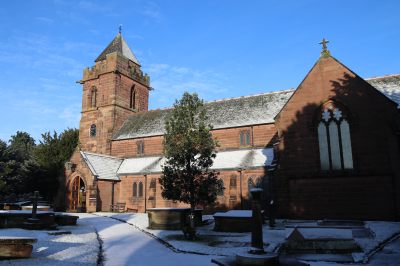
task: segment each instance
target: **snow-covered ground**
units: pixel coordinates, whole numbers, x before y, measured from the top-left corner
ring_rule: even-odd
[[[0,229],[0,236],[16,236],[33,237],[38,239],[37,243],[34,244],[31,258],[27,259],[11,260],[4,260],[0,261],[0,265],[41,265],[39,266],[52,265],[58,266],[65,265],[96,265],[99,248],[99,243],[91,220],[93,217],[89,215],[82,214],[78,220],[78,226],[60,226],[58,231],[47,231],[27,230],[14,228],[6,229]],[[59,232],[62,231],[70,231],[72,234],[54,235],[49,235],[48,232]]]
[[[229,256],[241,251],[248,251],[250,240],[250,233],[237,233],[213,232],[212,216],[203,216],[203,220],[208,218],[211,223],[197,228],[200,240],[192,241],[184,241],[182,231],[153,230],[147,229],[148,223],[147,214],[107,213],[97,213],[95,214],[79,214],[78,226],[70,226],[60,227],[60,231],[71,231],[71,234],[55,236],[47,234],[50,231],[31,231],[20,229],[0,229],[0,236],[17,236],[34,237],[39,240],[34,246],[32,257],[28,259],[0,261],[0,265],[39,265],[43,266],[54,265],[97,265],[98,254],[102,255],[104,266],[141,265],[165,265],[169,266],[186,265],[216,265],[211,263],[211,259],[220,256]],[[361,263],[361,259],[369,258],[368,265],[400,265],[400,238],[395,238],[400,232],[400,223],[386,222],[367,222],[366,227],[371,229],[374,234],[374,238],[356,238],[356,240],[364,250],[363,254],[352,254],[360,259],[360,263],[351,265],[366,265]],[[270,251],[275,251],[293,229],[289,228],[281,230],[268,230],[264,229],[265,250]],[[347,265],[320,261],[310,261],[310,265],[314,266],[331,265]],[[102,241],[102,252],[100,253],[100,245],[97,237],[96,230]],[[303,225],[308,224],[298,221]]]
[[[181,231],[165,230],[152,230],[147,228],[148,224],[148,219],[147,214],[139,213],[130,214],[126,213],[117,214],[115,213],[96,213],[96,215],[105,216],[124,221],[172,246],[171,248],[179,251],[213,255],[220,255],[225,256],[234,255],[239,252],[243,251],[247,251],[251,240],[250,233],[237,233],[217,232],[213,231],[212,216],[203,216],[203,219],[210,219],[210,224],[196,228],[200,240],[192,241],[187,241],[183,239],[183,235]],[[366,262],[380,249],[380,245],[400,233],[400,223],[396,222],[388,222],[372,221],[366,223],[366,228],[372,230],[373,238],[356,237],[355,240],[364,251],[361,253],[353,253],[354,260],[359,263]],[[265,250],[271,252],[276,250],[284,241],[287,235],[291,233],[294,228],[287,228],[280,230],[269,230],[266,225],[263,231],[264,242],[267,243]],[[309,223],[299,222],[299,225],[304,225],[315,226],[315,222],[310,221]],[[344,233],[337,229],[338,238]],[[296,225],[296,222],[291,222],[292,226]],[[324,264],[314,264],[318,266]]]
[[[109,266],[137,265],[138,266],[166,266],[189,265],[197,266],[212,265],[211,260],[214,256],[187,254],[179,252],[175,252],[147,234],[126,223],[122,223],[116,220],[103,217],[96,217],[94,225],[98,231],[103,243],[104,265]]]

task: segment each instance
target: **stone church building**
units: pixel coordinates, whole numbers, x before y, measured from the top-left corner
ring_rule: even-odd
[[[396,220],[400,219],[400,122],[399,115],[400,93],[400,75],[363,79],[329,54],[324,40],[321,55],[296,89],[280,91],[207,102],[205,107],[213,128],[212,134],[220,144],[212,169],[218,172],[224,183],[225,190],[217,199],[217,208],[248,208],[249,188],[256,186],[264,187],[266,201],[274,200],[278,217],[291,218],[376,219]],[[151,92],[150,77],[142,72],[140,64],[120,32],[97,58],[94,66],[83,71],[82,86],[82,106],[79,136],[79,146],[66,165],[67,210],[72,211],[109,211],[117,207],[127,211],[145,212],[147,208],[162,207],[180,207],[184,204],[163,199],[158,179],[162,174],[164,121],[172,109],[148,110],[148,103]]]

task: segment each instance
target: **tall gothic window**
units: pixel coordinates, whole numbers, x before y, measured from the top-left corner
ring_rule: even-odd
[[[240,146],[249,146],[251,145],[251,141],[250,130],[244,130],[240,132]]]
[[[237,186],[237,176],[233,174],[233,175],[230,176],[230,188],[236,188]]]
[[[96,107],[97,95],[97,91],[96,87],[92,87],[90,91],[90,107]]]
[[[143,183],[141,182],[139,182],[138,189],[138,197],[143,197]]]
[[[133,184],[133,191],[132,195],[133,197],[137,197],[138,196],[137,189],[138,191],[137,187],[137,183],[135,181]]]
[[[318,135],[321,170],[336,170],[353,169],[353,163],[350,132],[350,127],[346,115],[339,108],[331,106],[327,109],[322,110],[321,119],[318,125]]]
[[[135,105],[136,97],[136,92],[135,87],[134,85],[131,89],[130,96],[130,108],[135,109],[136,109],[136,103]]]
[[[90,131],[89,133],[90,137],[95,137],[97,133],[96,125],[94,124],[93,123],[90,127]]]

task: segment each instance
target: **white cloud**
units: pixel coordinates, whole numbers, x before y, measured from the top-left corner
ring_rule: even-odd
[[[36,21],[37,20],[46,24],[53,24],[54,22],[54,20],[50,18],[46,17],[36,17]]]

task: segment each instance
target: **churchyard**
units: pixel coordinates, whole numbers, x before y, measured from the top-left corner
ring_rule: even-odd
[[[181,265],[180,263],[189,261],[194,265],[215,265],[212,260],[220,265],[233,265],[236,254],[247,253],[252,247],[252,212],[238,210],[202,216],[202,221],[197,228],[197,238],[193,240],[186,240],[181,230],[149,229],[149,213],[116,213],[104,212],[89,214],[77,214],[79,218],[76,225],[59,225],[55,228],[45,227],[40,230],[31,230],[20,228],[4,228],[6,223],[2,219],[2,229],[0,229],[0,247],[3,240],[26,238],[34,239],[31,257],[18,259],[2,258],[0,265],[134,265]],[[399,245],[400,229],[400,222],[368,221],[344,221],[324,220],[320,221],[304,220],[286,220],[278,219],[274,227],[270,227],[267,220],[262,226],[263,249],[268,254],[280,254],[280,258],[291,259],[288,264],[283,263],[278,265],[345,265],[351,263],[355,265],[398,265],[400,250],[395,248],[384,251],[387,247]],[[250,228],[245,226],[238,230],[232,224],[221,222],[216,226],[215,218],[220,218],[249,220]],[[0,211],[0,216],[5,216],[28,213],[28,211]],[[36,218],[53,212],[38,211]],[[9,227],[25,227],[10,223]],[[60,213],[52,213],[57,216],[66,218]],[[292,264],[294,258],[297,258],[296,264]],[[171,210],[176,213],[176,208]],[[158,216],[157,221],[161,221]]]

